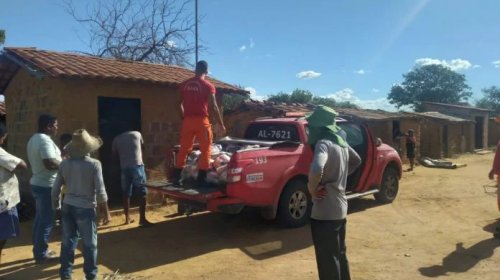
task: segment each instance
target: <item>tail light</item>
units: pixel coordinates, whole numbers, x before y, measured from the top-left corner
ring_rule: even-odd
[[[242,174],[245,166],[254,162],[250,159],[238,160],[237,162],[236,158],[236,154],[233,154],[228,164],[227,175],[227,182],[230,183],[235,183],[241,181],[242,177]]]

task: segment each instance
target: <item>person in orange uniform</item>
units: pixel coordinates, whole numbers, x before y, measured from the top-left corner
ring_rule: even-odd
[[[497,145],[494,159],[492,168],[490,172],[489,173],[489,179],[493,180],[494,179],[494,175],[496,175],[497,184],[497,188],[499,188],[499,190],[497,190],[497,201],[499,212],[500,210],[500,140]],[[500,225],[498,226],[497,226],[494,233],[494,237],[496,238],[500,238]],[[500,120],[497,120],[497,122],[500,122]]]
[[[216,88],[206,78],[208,71],[208,65],[206,61],[199,61],[196,65],[194,77],[183,82],[179,88],[181,96],[180,112],[182,120],[182,125],[180,137],[180,150],[177,156],[174,171],[173,184],[180,185],[181,172],[186,163],[187,156],[192,150],[195,137],[199,144],[201,154],[198,160],[198,173],[196,181],[198,186],[204,186],[209,165],[213,136],[211,126],[210,118],[214,117],[216,122],[218,123],[223,134],[225,134],[225,128],[222,117],[215,98]]]

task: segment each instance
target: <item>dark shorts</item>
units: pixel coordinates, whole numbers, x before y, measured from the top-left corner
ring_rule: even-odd
[[[415,151],[413,150],[408,150],[407,153],[407,158],[411,159],[415,158]]]
[[[128,167],[122,170],[121,175],[122,194],[131,198],[132,194],[136,194],[144,197],[147,193],[147,189],[141,184],[146,182],[146,176],[145,172],[144,165],[140,165],[138,166]]]
[[[1,213],[0,214],[0,240],[5,240],[11,238],[13,238],[19,236],[20,232],[19,227],[19,222],[18,213],[16,207],[13,207],[13,208]]]

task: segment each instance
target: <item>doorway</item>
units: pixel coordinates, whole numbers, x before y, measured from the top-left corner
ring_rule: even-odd
[[[442,132],[442,156],[445,157],[449,157],[448,144],[448,125],[443,125]]]
[[[475,119],[475,149],[480,149],[484,148],[483,146],[484,126],[484,117],[478,116],[476,116]]]
[[[114,159],[112,155],[112,142],[115,136],[123,132],[123,127],[129,127],[134,130],[141,131],[141,103],[140,99],[124,98],[98,97],[98,112],[99,134],[103,141],[103,146],[101,147],[99,156],[102,163],[104,181],[108,195],[108,199],[112,202],[116,202],[121,201],[122,194],[120,184],[120,171],[119,162]]]

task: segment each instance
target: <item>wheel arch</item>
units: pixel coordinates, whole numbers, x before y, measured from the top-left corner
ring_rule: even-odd
[[[295,181],[300,181],[306,184],[307,184],[308,180],[307,176],[303,174],[296,174],[296,175],[289,179],[286,183],[282,184],[279,194],[279,195],[276,196],[272,206],[264,208],[263,209],[264,213],[263,213],[266,219],[275,219],[277,215],[278,208],[279,202],[283,194],[284,189],[292,182]]]

